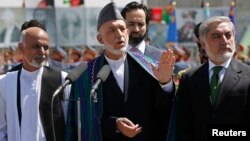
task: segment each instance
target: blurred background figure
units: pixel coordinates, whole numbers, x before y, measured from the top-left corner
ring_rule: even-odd
[[[22,63],[23,59],[23,55],[19,47],[11,47],[9,50],[10,53],[9,54],[8,52],[9,56],[7,60],[9,60],[5,62],[7,63],[6,65],[8,66],[7,69],[8,67],[7,71],[9,71],[14,67]]]
[[[5,72],[6,72],[11,69],[14,61],[14,51],[10,48],[4,51],[5,68],[6,69]]]
[[[234,58],[244,63],[248,63],[248,58],[246,54],[244,53],[244,49],[243,45],[239,44],[236,49],[236,51],[234,55]]]
[[[183,58],[185,54],[184,49],[183,51],[182,47],[180,47],[177,45],[169,43],[167,46],[167,50],[168,49],[172,50],[176,59],[176,62],[178,62],[182,60],[183,60]]]
[[[82,56],[82,61],[84,62],[88,62],[92,60],[98,56],[98,51],[92,47],[90,46],[86,46],[86,49],[83,51]]]
[[[14,61],[13,59],[14,62],[12,63],[19,63],[23,61],[23,56],[21,51],[20,48],[16,47],[15,49],[14,47]]]
[[[79,65],[81,62],[82,53],[82,49],[77,47],[73,47],[69,49],[69,61],[68,62],[70,66],[70,69],[72,69]]]
[[[205,63],[208,59],[206,52],[201,46],[200,40],[199,37],[200,39],[199,32],[199,28],[201,24],[201,22],[199,23],[195,26],[193,33],[194,31],[194,38],[198,47],[199,57],[200,62],[201,64]]]
[[[5,74],[7,71],[7,66],[4,64],[6,64],[4,56],[4,53],[2,52],[0,52],[0,75],[3,74]]]
[[[1,16],[1,20],[4,24],[5,27],[3,29],[0,33],[0,42],[5,43],[3,44],[9,45],[10,43],[17,42],[15,43],[19,42],[20,37],[21,33],[20,30],[16,24],[15,17],[15,16],[12,10],[8,9],[5,9],[2,14]]]
[[[191,42],[193,38],[193,30],[195,26],[196,11],[186,11],[182,13],[182,14],[184,25],[180,28],[179,32],[178,36],[179,34],[179,41],[182,42]]]
[[[51,50],[50,59],[55,60],[53,61],[64,62],[67,56],[67,52],[63,49],[60,47],[56,47]]]
[[[52,49],[51,49],[49,61],[49,64],[54,67],[58,68],[67,72],[71,71],[70,70],[70,66],[65,62],[67,57],[67,52],[61,47],[56,47]]]

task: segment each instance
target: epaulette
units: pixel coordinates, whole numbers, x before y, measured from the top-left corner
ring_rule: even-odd
[[[181,79],[182,75],[188,71],[189,69],[190,71],[190,67],[187,68],[178,72],[177,77],[179,79]]]

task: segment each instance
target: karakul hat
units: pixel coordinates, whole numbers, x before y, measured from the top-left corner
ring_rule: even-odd
[[[119,10],[114,2],[112,2],[108,4],[100,11],[98,18],[97,27],[97,29],[98,31],[102,24],[104,24],[106,22],[113,20],[124,20],[124,19],[121,14]]]

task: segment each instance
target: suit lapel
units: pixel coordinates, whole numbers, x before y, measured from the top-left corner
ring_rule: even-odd
[[[116,91],[123,95],[121,90],[115,77],[113,71],[112,73],[112,69],[106,81],[104,82],[109,83],[110,83],[111,86],[112,84],[113,89],[116,89]],[[104,60],[104,64],[103,62],[104,65],[107,64],[109,65],[111,64],[108,64],[107,60],[105,58]],[[125,86],[125,83],[124,84]]]
[[[128,61],[128,57],[126,57],[124,64],[124,100],[126,103],[128,95],[129,80],[129,68]]]
[[[198,93],[203,95],[203,97],[205,101],[205,105],[209,105],[209,106],[212,110],[213,106],[211,105],[210,98],[210,90],[209,79],[208,66],[208,62],[202,66],[198,73],[200,74],[197,75],[197,79],[193,79],[196,80],[197,80],[195,84],[195,85],[199,87],[196,88],[200,91]]]
[[[222,103],[224,99],[230,92],[235,86],[242,76],[241,77],[241,72],[242,72],[241,68],[239,68],[236,61],[234,60],[232,60],[227,70],[226,71],[224,78],[221,84],[218,96],[217,105],[216,103],[216,108],[218,108],[221,103]]]

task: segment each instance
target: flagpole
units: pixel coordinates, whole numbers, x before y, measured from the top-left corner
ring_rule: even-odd
[[[25,8],[26,7],[25,2],[25,0],[23,0],[22,7],[23,8]]]
[[[205,7],[205,1],[203,0],[201,0],[201,4],[200,7],[203,8]]]
[[[237,16],[236,1],[237,0],[233,0],[230,5],[229,14],[230,15],[228,15],[232,23],[234,24],[235,28],[235,36],[237,42],[237,19],[236,21]]]
[[[210,16],[210,4],[211,3],[207,2],[205,4],[205,10],[204,8],[205,15],[205,19],[208,19]]]

